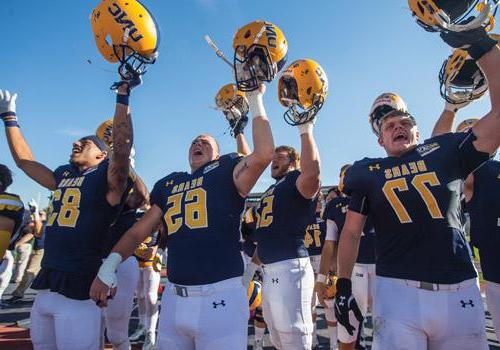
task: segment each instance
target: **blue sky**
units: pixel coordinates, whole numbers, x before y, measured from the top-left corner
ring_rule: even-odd
[[[421,134],[427,138],[444,105],[439,93],[437,75],[443,61],[451,51],[437,35],[424,32],[411,17],[405,0],[364,1],[360,2],[323,0],[318,1],[272,0],[237,1],[225,0],[144,0],[143,2],[155,16],[161,29],[160,57],[144,78],[144,84],[133,93],[131,102],[135,132],[136,168],[151,190],[155,181],[171,172],[188,169],[187,151],[190,142],[197,134],[208,132],[217,138],[224,153],[236,150],[234,141],[226,131],[227,125],[221,113],[212,109],[214,95],[221,86],[233,80],[230,70],[215,55],[202,38],[208,33],[228,56],[232,56],[231,44],[233,35],[237,28],[258,18],[273,22],[283,30],[289,42],[289,63],[296,59],[311,58],[319,62],[328,74],[330,93],[318,117],[315,132],[321,155],[323,184],[335,184],[340,165],[368,156],[380,156],[384,154],[370,130],[367,115],[373,99],[382,92],[392,91],[402,95],[418,122]],[[38,160],[52,169],[68,161],[72,141],[81,136],[92,133],[101,122],[113,115],[114,95],[108,88],[116,79],[116,67],[106,62],[98,53],[93,40],[89,17],[98,1],[82,0],[52,0],[47,2],[4,1],[0,15],[0,27],[2,31],[2,53],[0,73],[0,88],[18,92],[18,113],[21,127]],[[283,121],[283,110],[277,99],[277,80],[268,85],[265,101],[276,144],[300,145],[298,132]],[[40,193],[43,199],[49,193],[29,179],[14,165],[4,136],[0,136],[0,161],[13,169],[16,183],[9,190],[20,194],[26,202]],[[459,120],[483,115],[489,110],[489,98],[484,98],[460,112]],[[263,191],[272,181],[267,170],[254,190]]]

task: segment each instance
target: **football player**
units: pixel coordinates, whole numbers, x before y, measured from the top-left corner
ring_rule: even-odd
[[[119,265],[117,272],[117,283],[120,287],[113,299],[108,302],[108,306],[104,311],[104,323],[107,337],[114,349],[130,349],[130,343],[128,335],[129,322],[133,306],[134,294],[139,281],[139,269],[135,258],[131,257]],[[133,160],[133,148],[132,146],[130,158],[131,172],[130,176],[133,181],[133,187],[127,196],[124,206],[116,220],[109,229],[104,256],[109,255],[113,246],[116,244],[121,237],[143,214],[137,209],[147,204],[149,194],[146,186],[140,177],[135,174]],[[110,119],[100,124],[96,131],[96,136],[100,138],[110,150],[113,150],[113,119]]]
[[[321,192],[318,196],[315,213],[305,230],[304,243],[309,255],[315,278],[319,271],[322,248],[325,240],[326,230],[326,223],[322,217],[322,208],[324,201]],[[313,347],[319,346],[319,341],[316,332],[316,325],[317,315],[316,311],[317,299],[316,293],[313,293],[312,306],[312,315],[314,328],[313,329]]]
[[[352,292],[351,278],[361,235],[368,213],[372,219],[377,236],[376,287],[374,306],[374,335],[373,350],[399,348],[403,343],[407,349],[487,349],[484,312],[475,269],[472,263],[460,220],[462,181],[471,173],[486,162],[500,144],[500,72],[497,68],[500,64],[500,49],[482,27],[457,32],[443,31],[440,36],[452,47],[464,47],[472,58],[476,60],[490,83],[491,111],[479,121],[466,133],[445,134],[420,143],[415,118],[410,114],[401,98],[393,94],[383,94],[376,99],[370,114],[371,127],[389,157],[357,161],[348,171],[345,183],[345,191],[351,198],[339,244],[337,293],[334,304],[337,319],[351,335],[355,330],[349,319],[350,312],[362,317]]]
[[[142,312],[142,319],[141,321],[144,328],[145,338],[142,350],[149,350],[154,349],[156,338],[156,328],[159,314],[157,302],[158,300],[158,290],[160,283],[161,262],[162,258],[158,248],[158,244],[160,232],[158,226],[158,231],[154,232],[151,236],[147,237],[135,251],[134,255],[139,264],[140,277],[137,286],[137,296],[139,311]]]
[[[12,155],[18,167],[39,184],[53,192],[46,231],[45,251],[42,263],[42,268],[32,285],[33,289],[39,290],[31,312],[31,336],[35,348],[86,349],[99,347],[101,331],[101,311],[89,298],[88,294],[91,283],[96,274],[101,262],[107,229],[119,211],[127,184],[130,150],[132,143],[132,127],[128,105],[130,90],[141,81],[138,78],[130,81],[122,81],[118,88],[114,124],[119,126],[116,133],[112,160],[108,160],[106,147],[103,142],[93,135],[82,138],[73,143],[69,164],[63,165],[52,171],[35,159],[19,127],[16,112],[16,94],[11,95],[7,90],[0,91],[0,109]]]
[[[363,317],[366,316],[367,311],[372,305],[375,277],[375,237],[373,227],[368,219],[363,229],[357,259],[353,269],[352,280],[353,295],[356,299],[360,308]],[[349,197],[343,196],[333,199],[330,203],[330,209],[324,214],[327,221],[327,233],[324,247],[321,258],[320,271],[316,279],[316,283],[315,287],[321,303],[329,309],[333,306],[327,298],[328,291],[327,280],[329,269],[329,265],[332,261],[336,262],[339,237],[343,228],[348,207]],[[357,338],[362,336],[362,323],[355,318],[350,319],[357,331],[350,335],[343,326],[339,327],[338,336],[341,350],[347,350],[355,348]],[[342,167],[340,178],[340,187],[343,188],[343,180],[346,172],[350,165]]]
[[[246,268],[244,280],[248,283],[259,263],[263,263],[263,275],[262,304],[263,312],[274,346],[279,349],[311,349],[313,326],[311,308],[314,284],[314,274],[304,242],[304,232],[315,212],[317,196],[320,186],[320,164],[319,153],[313,135],[313,125],[317,113],[325,101],[328,89],[327,77],[320,65],[312,60],[299,60],[292,63],[284,72],[278,84],[280,102],[289,107],[285,114],[285,119],[289,124],[297,126],[301,141],[301,157],[293,147],[281,146],[275,149],[271,169],[271,176],[277,181],[264,192],[257,209],[256,235],[258,244],[253,260]]]
[[[497,253],[500,248],[500,203],[498,199],[500,195],[500,161],[490,159],[481,167],[468,176],[464,184],[464,194],[466,205],[470,218],[470,232],[472,244],[479,249],[481,269],[485,280],[486,303],[492,318],[497,339],[500,339],[500,261]],[[474,85],[474,76],[483,75],[472,59],[467,58],[464,65],[446,73],[462,77],[461,82],[467,82],[470,87],[467,96],[453,94],[446,99],[445,108],[433,129],[433,137],[451,132],[456,115],[459,110],[468,105],[478,95],[474,92],[478,90]],[[456,132],[467,132],[479,119],[471,118],[463,121],[456,127]],[[473,68],[466,71],[467,65],[473,65]],[[463,78],[468,73],[468,79]],[[487,90],[483,89],[481,95]]]
[[[0,267],[0,300],[11,279],[14,260],[11,252],[7,250],[12,236],[20,227],[23,221],[24,207],[23,203],[18,195],[6,192],[8,188],[12,183],[12,174],[9,168],[5,164],[0,164],[0,256],[2,260]],[[5,119],[9,113],[5,105],[0,104],[0,118]]]

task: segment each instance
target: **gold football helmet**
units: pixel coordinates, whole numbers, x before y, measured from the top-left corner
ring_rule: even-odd
[[[408,111],[407,106],[403,99],[398,95],[393,93],[384,93],[377,97],[372,105],[369,116],[369,122],[372,128],[372,130],[378,137],[380,134],[380,127],[382,120],[386,117],[390,115],[404,115],[409,117],[416,125],[416,122],[412,115]]]
[[[262,298],[262,287],[260,282],[253,279],[250,283],[247,293],[247,295],[249,302],[249,307],[251,311],[252,311],[261,306]]]
[[[298,125],[306,123],[314,119],[319,110],[321,109],[328,93],[328,79],[326,74],[322,67],[316,62],[310,59],[302,59],[294,62],[286,68],[279,80],[278,87],[278,97],[281,104],[289,109],[284,114],[285,121],[291,125]],[[296,107],[299,107],[304,111],[300,112]]]
[[[457,48],[443,63],[439,75],[440,88],[441,96],[448,102],[454,104],[459,104],[478,99],[484,95],[488,89],[488,84],[485,76],[474,60],[470,58],[467,52]]]
[[[113,125],[113,120],[112,118],[107,120],[100,124],[96,131],[96,136],[103,140],[108,147],[112,149],[113,137],[112,133]]]
[[[112,63],[120,62],[119,72],[123,79],[130,79],[130,71],[141,74],[145,72],[148,64],[154,63],[158,55],[159,35],[159,29],[151,13],[137,0],[102,0],[100,4],[94,9],[90,18],[96,44],[100,52],[106,60]]]
[[[328,274],[326,283],[327,287],[327,299],[332,299],[335,297],[336,293],[336,288],[337,276],[336,276],[332,274]]]
[[[288,44],[283,32],[275,25],[269,22],[258,20],[245,25],[236,32],[233,40],[234,56],[234,67],[235,77],[238,89],[242,91],[252,91],[258,89],[260,81],[271,82],[285,64],[287,56]]]
[[[338,190],[343,193],[345,185],[345,177],[349,168],[353,165],[351,164],[346,164],[341,167],[341,168],[339,176],[339,181]]]
[[[413,15],[416,19],[418,24],[426,30],[431,32],[444,30],[458,32],[469,30],[483,26],[488,31],[494,28],[495,22],[494,17],[496,13],[498,0],[408,0],[408,4]]]
[[[227,84],[222,87],[218,92],[215,97],[215,101],[217,109],[221,110],[224,114],[227,120],[231,122],[232,120],[236,121],[243,116],[247,116],[249,109],[248,101],[244,92],[238,90],[235,84]]]
[[[461,122],[457,127],[455,132],[466,132],[470,130],[479,120],[479,118],[470,118]]]

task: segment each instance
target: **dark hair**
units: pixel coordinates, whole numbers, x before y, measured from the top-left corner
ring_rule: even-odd
[[[0,164],[0,191],[4,191],[11,185],[13,181],[12,178],[12,174],[10,170],[6,165],[2,164]]]
[[[332,192],[333,192],[339,197],[343,196],[342,195],[342,194],[337,185],[334,185],[336,186],[332,186],[327,192],[327,195]]]
[[[288,156],[291,163],[295,164],[299,162],[300,158],[300,156],[296,149],[290,146],[289,146],[282,145],[275,148],[275,152],[286,152]]]

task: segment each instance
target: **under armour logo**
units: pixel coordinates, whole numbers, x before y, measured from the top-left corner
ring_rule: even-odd
[[[63,177],[67,177],[70,173],[69,171],[64,171],[63,173]]]
[[[274,283],[278,284],[279,280],[278,282],[278,278],[275,278],[277,279],[272,278],[272,282],[274,285]]]
[[[219,303],[213,302],[213,308],[216,309],[220,304],[223,307],[227,306],[226,305],[225,300],[221,300],[221,302]]]
[[[380,170],[380,166],[378,163],[372,166],[370,165],[369,167],[368,165],[369,171]]]
[[[171,181],[167,181],[165,184],[165,187],[167,187],[173,184],[175,182],[173,180],[169,180]]]
[[[462,308],[466,308],[467,305],[471,305],[469,306],[474,307],[473,301],[469,299],[469,301],[467,302],[463,301],[465,300],[460,300],[461,305],[462,303]]]
[[[344,306],[345,301],[346,297],[344,296],[340,296],[339,298],[340,300],[338,304],[340,305],[338,306]]]

